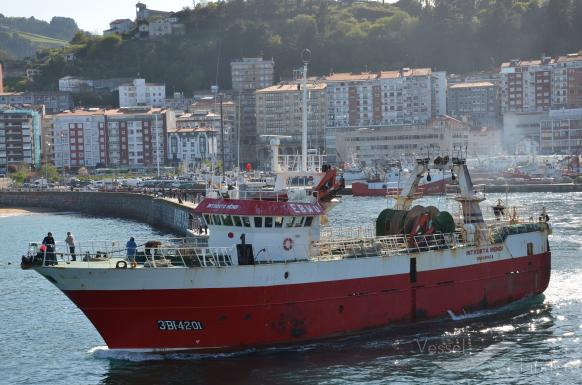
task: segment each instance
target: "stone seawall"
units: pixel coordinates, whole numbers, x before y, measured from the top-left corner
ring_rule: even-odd
[[[19,207],[32,207],[47,208],[62,211],[71,211],[100,216],[106,216],[132,219],[149,224],[154,227],[166,229],[180,235],[186,235],[192,215],[192,209],[188,207],[167,200],[146,195],[129,193],[75,192],[10,192],[2,191],[0,195],[0,207],[14,208]]]

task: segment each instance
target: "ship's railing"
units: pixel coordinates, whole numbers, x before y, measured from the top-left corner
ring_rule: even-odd
[[[352,239],[371,238],[375,237],[375,227],[372,225],[365,226],[341,227],[331,226],[321,227],[320,237],[323,240]]]
[[[130,267],[142,266],[147,267],[193,267],[228,266],[232,265],[233,247],[206,247],[194,241],[190,238],[181,238],[177,239],[164,239],[164,244],[158,241],[148,242],[135,240],[138,246],[135,253],[128,253],[125,242],[95,240],[76,242],[73,253],[67,244],[63,242],[55,242],[54,248],[45,246],[38,242],[29,242],[28,253],[28,261],[47,266],[56,265],[62,263],[68,264],[73,263],[77,266],[86,263],[86,267],[95,266],[97,261],[102,267],[126,267],[129,263]],[[127,263],[119,265],[120,260]]]
[[[413,253],[433,250],[454,248],[465,244],[460,233],[451,233],[449,234],[438,234],[411,236],[412,235],[396,235],[377,237],[373,237],[358,239],[321,241],[314,243],[313,248],[318,251],[317,259],[332,259],[355,258],[378,256],[387,256],[400,253]]]

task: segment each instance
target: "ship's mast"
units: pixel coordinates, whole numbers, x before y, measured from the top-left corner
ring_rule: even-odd
[[[304,64],[303,69],[303,73],[302,86],[303,96],[302,100],[303,104],[302,109],[302,146],[301,169],[302,173],[307,171],[307,95],[308,97],[307,88],[307,66],[310,60],[311,56],[311,51],[308,49],[304,49],[301,55]]]

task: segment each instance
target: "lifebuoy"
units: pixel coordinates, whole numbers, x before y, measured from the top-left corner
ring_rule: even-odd
[[[293,241],[292,239],[288,237],[283,242],[283,246],[284,250],[288,251],[292,249],[293,247]]]
[[[123,260],[121,260],[116,263],[116,268],[119,269],[126,269],[127,267],[127,262]]]

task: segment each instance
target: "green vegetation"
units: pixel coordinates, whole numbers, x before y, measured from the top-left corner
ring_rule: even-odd
[[[13,58],[21,58],[33,56],[37,50],[66,46],[78,29],[77,25],[73,19],[61,17],[53,17],[50,23],[33,18],[11,17],[6,17],[0,14],[0,50],[5,52],[6,55]]]
[[[323,75],[332,72],[395,69],[403,67],[428,67],[455,72],[494,69],[502,62],[515,57],[532,58],[578,51],[582,46],[582,0],[401,0],[394,5],[371,2],[311,0],[292,2],[281,0],[232,0],[225,2],[212,2],[208,6],[182,10],[178,16],[186,27],[186,35],[147,40],[91,37],[84,34],[77,34],[72,41],[77,60],[65,63],[60,51],[54,50],[37,55],[37,61],[42,64],[43,74],[36,82],[40,87],[55,89],[59,78],[67,74],[91,78],[143,76],[150,81],[164,81],[170,90],[191,92],[196,89],[208,89],[217,80],[222,89],[230,88],[230,61],[243,57],[273,58],[276,63],[276,80],[290,77],[293,70],[301,65],[300,53],[303,48],[310,48],[313,54],[310,70],[312,74]]]

